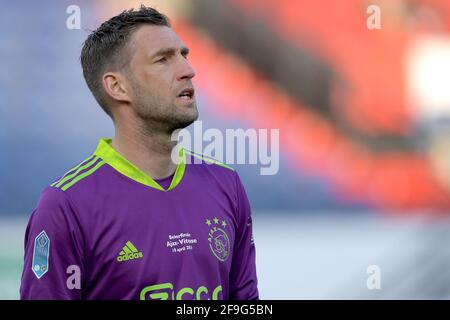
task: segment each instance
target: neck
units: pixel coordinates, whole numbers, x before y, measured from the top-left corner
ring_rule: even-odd
[[[175,147],[177,142],[171,140],[171,135],[167,133],[157,132],[148,132],[144,130],[140,130],[139,126],[131,125],[127,127],[121,126],[116,123],[115,128],[115,136],[112,142],[111,146],[129,161],[153,179],[161,179],[172,175],[176,169],[176,165],[172,160],[171,156],[173,148]]]

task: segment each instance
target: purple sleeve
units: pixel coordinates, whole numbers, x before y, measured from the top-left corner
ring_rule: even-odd
[[[232,263],[230,275],[230,300],[255,300],[259,299],[259,295],[257,285],[257,280],[255,256],[255,247],[253,239],[252,228],[251,208],[245,191],[238,175],[236,173],[237,185],[237,221],[238,225],[237,229]]]
[[[39,300],[56,299],[60,300],[71,299],[81,299],[81,292],[84,272],[83,261],[83,243],[80,229],[78,228],[76,216],[73,208],[64,192],[48,186],[42,193],[38,203],[31,216],[25,234],[25,242],[24,263],[20,291],[20,299],[33,300]],[[79,274],[76,269],[80,270]]]

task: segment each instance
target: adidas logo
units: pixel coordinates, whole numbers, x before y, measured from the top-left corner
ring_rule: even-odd
[[[117,262],[122,262],[130,260],[143,258],[143,253],[138,251],[138,249],[129,241],[128,240],[117,258]]]

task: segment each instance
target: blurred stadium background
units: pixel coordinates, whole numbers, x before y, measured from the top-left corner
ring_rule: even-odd
[[[122,10],[144,4],[156,7],[171,17],[175,29],[191,50],[190,60],[198,73],[195,79],[201,118],[205,126],[219,128],[280,128],[280,172],[275,176],[261,176],[257,165],[236,165],[252,202],[261,299],[384,299],[450,298],[450,229],[448,217],[450,212],[450,3],[446,0],[278,0],[64,1],[2,1],[0,13],[0,176],[0,299],[17,299],[22,267],[23,236],[27,220],[43,188],[53,179],[93,151],[99,137],[113,136],[112,125],[99,108],[85,85],[78,59],[82,43],[90,30]],[[81,8],[81,30],[70,30],[66,27],[67,7],[74,4]],[[366,25],[368,6],[374,4],[381,8],[381,29],[369,30]],[[366,285],[369,265],[377,265],[381,271],[381,289],[370,291]]]

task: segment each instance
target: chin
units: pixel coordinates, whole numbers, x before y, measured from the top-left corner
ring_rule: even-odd
[[[198,116],[194,117],[188,119],[184,119],[184,121],[182,122],[180,122],[180,124],[178,128],[178,129],[182,129],[187,127],[191,125],[193,123],[198,119]]]
[[[192,124],[192,123],[198,119],[198,113],[195,109],[195,114],[194,112],[190,114],[185,114],[181,117],[180,117],[175,121],[173,122],[172,131],[179,129],[183,129],[187,127]]]
[[[187,110],[183,110],[182,116],[180,118],[182,121],[190,124],[196,120],[197,120],[199,115],[196,104],[194,102],[191,108],[191,105]]]

